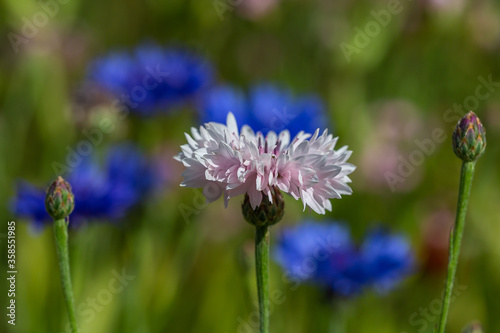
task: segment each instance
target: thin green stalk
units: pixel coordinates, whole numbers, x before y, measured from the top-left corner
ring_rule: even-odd
[[[330,318],[328,329],[328,333],[346,333],[347,331],[346,327],[347,307],[350,305],[344,300],[340,301],[335,301],[327,307],[329,312],[326,318]]]
[[[450,239],[449,259],[446,283],[442,309],[437,333],[444,333],[451,299],[453,286],[457,268],[460,250],[465,223],[466,212],[473,178],[475,162],[472,162],[464,162],[462,166],[461,173],[459,193],[457,209],[455,225],[452,232]]]
[[[68,225],[65,219],[59,219],[54,221],[54,231],[57,253],[59,261],[59,265],[62,287],[72,333],[78,333],[78,330],[76,322],[75,309],[75,305],[72,288],[69,262],[68,239]]]
[[[256,264],[256,272],[259,307],[259,311],[260,333],[269,333],[269,317],[270,313],[269,288],[269,226],[256,226],[255,250]]]

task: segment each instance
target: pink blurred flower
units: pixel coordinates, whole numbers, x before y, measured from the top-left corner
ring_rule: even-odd
[[[466,20],[472,40],[480,47],[484,49],[493,51],[497,49],[499,45],[500,33],[500,22],[498,19],[498,12],[494,3],[482,2],[472,7],[467,12]]]
[[[458,15],[462,13],[466,6],[466,0],[427,0],[427,4],[430,10],[433,11],[440,12],[444,12]]]
[[[285,130],[280,133],[269,132],[265,137],[259,132],[255,133],[249,126],[243,126],[240,134],[233,114],[229,113],[226,125],[212,122],[201,126],[199,130],[192,128],[192,136],[186,134],[188,144],[181,146],[182,151],[174,158],[182,162],[186,169],[183,173],[184,179],[180,186],[196,188],[202,187],[208,202],[214,201],[223,195],[226,206],[230,198],[243,194],[248,194],[252,208],[256,208],[261,204],[264,194],[273,202],[271,187],[275,187],[289,194],[296,199],[301,199],[304,204],[320,214],[332,209],[329,199],[340,198],[342,194],[347,195],[353,192],[347,184],[351,181],[348,175],[355,170],[355,166],[346,162],[352,153],[345,146],[337,150],[334,149],[337,140],[325,130],[320,136],[318,130],[312,135],[301,132],[290,142],[289,132]]]
[[[256,20],[266,15],[272,11],[276,6],[280,0],[242,0],[236,8],[238,13],[242,16],[247,17],[245,18]]]
[[[425,135],[425,127],[418,110],[415,106],[404,100],[390,100],[385,102],[374,105],[371,112],[374,116],[372,130],[367,134],[360,157],[360,162],[363,179],[362,185],[365,189],[377,192],[391,190],[398,192],[409,192],[421,183],[423,169],[415,167],[413,174],[407,177],[403,177],[403,181],[393,184],[391,189],[386,175],[401,175],[399,169],[411,152],[418,148],[413,141]]]

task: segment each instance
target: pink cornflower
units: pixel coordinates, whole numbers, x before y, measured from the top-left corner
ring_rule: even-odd
[[[337,150],[334,149],[337,140],[326,130],[319,136],[319,128],[313,135],[301,132],[290,142],[290,133],[286,129],[278,134],[271,131],[265,136],[259,132],[255,133],[249,126],[244,125],[240,134],[233,114],[229,112],[226,125],[213,122],[208,123],[198,129],[192,128],[192,135],[186,134],[188,143],[181,146],[182,151],[174,158],[182,163],[186,168],[182,175],[184,179],[180,186],[195,188],[203,188],[203,192],[209,203],[223,195],[226,207],[230,198],[243,194],[247,194],[253,209],[257,209],[266,195],[272,203],[273,197],[271,188],[278,189],[304,202],[304,211],[307,205],[319,214],[325,214],[326,210],[331,211],[332,207],[330,199],[339,198],[343,195],[348,195],[353,192],[348,185],[351,181],[348,175],[355,170],[355,166],[346,162],[352,153],[345,146]]]

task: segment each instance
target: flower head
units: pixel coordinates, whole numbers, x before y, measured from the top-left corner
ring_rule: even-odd
[[[71,218],[71,225],[76,226],[88,221],[103,220],[115,221],[125,217],[128,212],[144,198],[148,196],[154,188],[157,176],[156,170],[136,147],[129,145],[120,145],[112,148],[108,153],[104,169],[92,159],[85,159],[74,169],[69,173],[67,178],[72,187],[76,202]],[[45,210],[44,203],[45,194],[44,190],[24,181],[19,183],[16,197],[13,201],[12,211],[19,216],[28,218],[39,228],[49,223],[51,219]]]
[[[337,141],[326,129],[320,136],[319,129],[312,135],[300,131],[292,141],[287,130],[277,134],[271,130],[265,137],[261,132],[255,133],[251,128],[244,125],[240,134],[234,115],[230,112],[227,117],[227,125],[212,122],[191,131],[192,135],[186,134],[188,143],[181,146],[182,150],[175,158],[187,168],[183,173],[184,179],[180,186],[203,188],[203,192],[209,203],[223,196],[226,206],[230,198],[243,194],[248,195],[250,206],[255,210],[261,203],[265,195],[272,204],[273,200],[272,187],[289,194],[296,199],[301,199],[304,204],[304,210],[308,206],[320,215],[332,209],[330,198],[341,198],[342,194],[347,195],[353,192],[347,184],[351,181],[348,176],[356,167],[346,162],[352,153],[345,146],[337,150],[333,149]]]
[[[453,148],[456,155],[465,162],[469,162],[477,160],[484,152],[486,145],[486,137],[484,128],[480,120],[473,111],[470,111],[459,121],[454,131],[452,139],[453,143]]]
[[[365,288],[373,288],[377,291],[383,293],[392,289],[407,275],[412,272],[414,265],[414,255],[408,242],[403,236],[389,234],[385,231],[380,229],[375,230],[368,234],[360,246],[356,246],[350,237],[349,231],[344,225],[337,223],[322,224],[311,222],[301,224],[294,228],[285,229],[275,250],[275,257],[277,261],[287,272],[289,277],[299,281],[311,281],[322,285],[338,295],[345,296],[350,296],[358,294]]]
[[[287,128],[293,137],[301,131],[313,132],[318,128],[326,128],[327,120],[324,104],[318,96],[312,95],[307,95],[294,97],[288,90],[272,84],[260,84],[252,87],[246,97],[242,91],[230,86],[220,86],[209,89],[202,96],[200,106],[201,119],[205,122],[224,122],[228,113],[232,111],[239,124],[246,124],[255,131],[259,131],[265,134],[270,131],[278,132]]]
[[[54,220],[64,219],[71,214],[74,208],[75,204],[74,200],[74,196],[72,192],[71,185],[60,176],[55,180],[54,180],[47,190],[45,200],[45,206],[48,213]]]
[[[160,109],[170,109],[187,101],[193,97],[212,82],[213,76],[212,66],[205,60],[196,54],[182,49],[170,48],[165,48],[152,44],[147,44],[137,48],[133,54],[125,52],[115,52],[96,60],[89,66],[88,77],[89,82],[97,85],[119,99],[138,114],[149,115]]]

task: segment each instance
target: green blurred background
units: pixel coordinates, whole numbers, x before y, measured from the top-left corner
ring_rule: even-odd
[[[271,268],[271,290],[282,290],[285,300],[271,313],[272,332],[326,332],[331,321],[345,324],[345,332],[431,332],[437,316],[431,306],[441,295],[445,275],[448,231],[454,218],[460,167],[451,147],[450,137],[458,116],[449,111],[455,104],[476,110],[487,130],[488,148],[477,165],[457,280],[460,294],[451,305],[449,332],[457,332],[474,318],[483,322],[487,332],[500,332],[500,264],[499,162],[500,90],[493,85],[487,98],[472,98],[481,82],[479,77],[500,81],[500,7],[495,1],[433,0],[400,1],[399,12],[364,45],[356,44],[357,32],[376,20],[371,12],[389,9],[386,1],[267,0],[225,1],[92,1],[70,0],[59,4],[58,12],[16,51],[7,35],[18,32],[42,7],[34,0],[0,0],[0,162],[1,270],[5,273],[7,220],[17,221],[17,314],[16,327],[6,324],[7,288],[2,288],[2,332],[65,332],[66,319],[51,228],[36,232],[9,211],[9,199],[15,195],[15,181],[22,178],[44,186],[55,176],[50,163],[66,158],[66,147],[82,139],[81,130],[99,119],[99,112],[82,123],[73,111],[72,98],[90,60],[115,48],[130,49],[147,39],[166,45],[179,42],[206,56],[216,66],[218,81],[246,87],[261,79],[278,83],[300,92],[317,92],[324,99],[335,134],[354,151],[351,161],[359,168],[352,174],[354,195],[333,202],[333,212],[323,217],[301,209],[301,203],[289,199],[284,220],[272,230],[275,235],[284,227],[312,218],[348,221],[354,236],[360,238],[377,221],[409,236],[420,260],[418,272],[390,294],[381,296],[371,291],[332,306],[317,286],[304,285],[293,291],[282,279],[282,270],[274,263]],[[232,200],[226,210],[221,200],[200,209],[187,222],[178,207],[199,205],[194,191],[174,186],[133,212],[121,225],[95,223],[70,233],[71,262],[76,304],[93,308],[86,302],[108,288],[115,272],[125,272],[133,278],[104,305],[95,308],[80,320],[84,332],[250,332],[240,322],[250,320],[256,301],[253,261],[253,229],[242,220],[239,199]],[[166,161],[172,164],[172,184],[180,183],[182,168],[169,160],[184,141],[183,132],[199,122],[194,110],[185,109],[171,115],[151,119],[131,118],[117,124],[119,130],[106,137],[104,145],[132,139],[149,152],[163,151]],[[391,189],[386,178],[388,171],[397,174],[398,166],[420,147],[415,143],[431,139],[436,128],[447,136],[411,173]],[[340,45],[358,46],[347,60]],[[423,321],[425,309],[430,309],[428,318]]]

